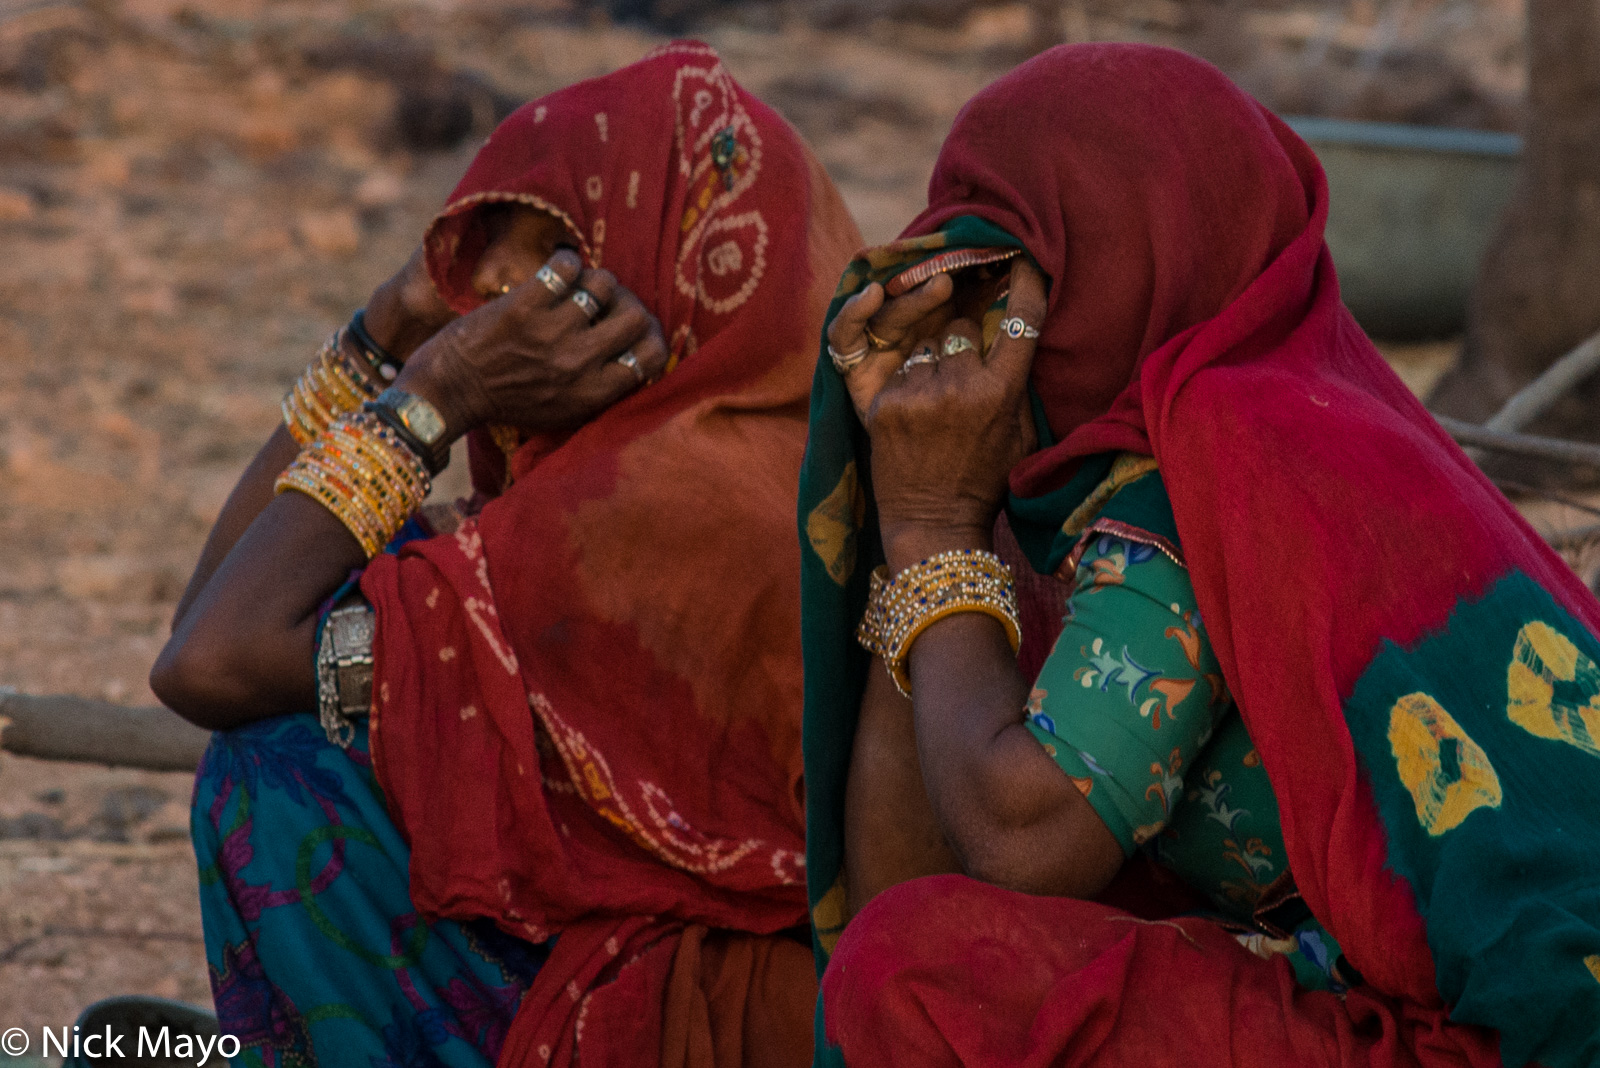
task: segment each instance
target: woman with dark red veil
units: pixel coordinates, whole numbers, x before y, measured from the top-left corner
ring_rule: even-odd
[[[616,74],[575,85],[523,107],[497,128],[428,232],[422,250],[325,348],[285,401],[285,423],[240,483],[206,551],[151,683],[174,709],[219,732],[200,771],[193,813],[207,945],[221,1027],[244,1045],[239,1063],[274,1065],[803,1065],[810,1059],[815,977],[805,934],[797,559],[788,521],[804,444],[808,386],[827,294],[860,237],[827,177],[793,130],[735,83],[708,47],[671,43]],[[467,433],[476,499],[466,513],[428,524],[416,511],[452,440]]]
[[[1203,61],[1136,44],[1054,48],[986,88],[959,115],[931,179],[928,208],[895,244],[868,251],[848,268],[831,311],[801,486],[809,884],[821,981],[818,1063],[861,1065],[1600,1065],[1600,605],[1405,389],[1343,307],[1324,237],[1328,188],[1315,156],[1286,126]]]

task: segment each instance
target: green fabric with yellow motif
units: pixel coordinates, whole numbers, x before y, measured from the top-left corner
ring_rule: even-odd
[[[882,559],[875,507],[870,499],[869,445],[845,386],[821,344],[811,395],[810,430],[801,477],[797,516],[801,541],[802,619],[805,682],[804,741],[807,823],[807,879],[818,973],[822,972],[844,926],[843,847],[844,796],[852,741],[870,658],[854,639],[855,628],[865,608],[868,574]],[[1022,247],[1015,238],[981,219],[961,216],[938,233],[873,249],[847,266],[827,315],[829,323],[846,300],[872,281],[882,282],[950,247]],[[843,1065],[838,1052],[826,1044],[819,1000],[816,1033],[816,1065]]]

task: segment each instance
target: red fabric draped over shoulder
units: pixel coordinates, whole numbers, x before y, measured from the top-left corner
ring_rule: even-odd
[[[492,201],[526,202],[563,218],[589,266],[606,266],[660,318],[675,359],[673,369],[566,438],[525,442],[510,459],[511,483],[458,531],[374,560],[362,582],[379,620],[372,750],[378,777],[412,848],[412,900],[428,917],[488,917],[521,938],[560,937],[508,1036],[501,1064],[621,1064],[738,1062],[738,1019],[799,1043],[780,1063],[802,1062],[809,1043],[809,955],[788,937],[760,938],[804,922],[797,550],[790,525],[818,332],[835,277],[860,239],[833,187],[795,132],[736,84],[707,46],[671,43],[616,74],[575,85],[519,109],[492,135],[427,235],[428,266],[445,299],[464,312],[478,304],[468,280],[485,241],[475,210]],[[505,462],[491,446],[474,456],[479,487],[499,491]]]
[[[1300,995],[1251,973],[1271,966],[1189,934],[1110,920],[1100,905],[1036,900],[973,884],[894,890],[853,921],[840,941],[824,982],[830,1039],[872,1064],[873,1037],[903,1023],[907,1042],[931,1052],[898,1063],[956,1063],[993,1038],[991,1064],[1121,1064],[1152,1059],[1185,1063],[1496,1064],[1495,1033],[1449,1022],[1429,941],[1449,926],[1478,922],[1470,907],[1435,911],[1426,926],[1412,885],[1396,875],[1388,836],[1343,707],[1381,648],[1410,649],[1510,573],[1523,573],[1592,634],[1600,627],[1596,600],[1424,411],[1345,311],[1324,239],[1327,183],[1313,152],[1281,122],[1206,63],[1174,51],[1126,44],[1053,48],[988,87],[958,117],[930,182],[930,205],[906,236],[930,233],[955,216],[976,215],[1019,237],[1053,282],[1032,377],[1058,441],[1014,469],[1012,491],[1033,498],[1062,485],[1086,455],[1119,449],[1158,459],[1208,633],[1279,800],[1289,863],[1303,897],[1368,982],[1343,1011],[1369,1020],[1366,1039],[1331,1021],[1329,995]],[[961,903],[954,925],[915,924],[906,915],[933,915],[941,893]],[[940,984],[960,982],[986,1010],[981,1017],[955,1009]],[[1280,1036],[1252,1051],[1251,1013],[1265,1013]],[[995,1004],[1030,1005],[1005,1038]],[[971,916],[996,916],[1015,936],[974,929]],[[1165,1035],[1179,1044],[1158,1057],[1146,1039]],[[1064,942],[1053,958],[1035,950],[1053,934]]]

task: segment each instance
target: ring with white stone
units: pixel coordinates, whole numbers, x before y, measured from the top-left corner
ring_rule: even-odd
[[[603,310],[601,303],[595,296],[586,290],[580,288],[572,293],[570,300],[581,308],[588,319],[592,323],[599,318]]]
[[[1000,332],[1013,339],[1037,339],[1040,335],[1039,330],[1027,324],[1019,317],[1012,316],[1002,320],[999,325]]]
[[[906,375],[913,367],[922,366],[932,366],[936,367],[940,359],[930,346],[923,346],[916,350],[903,364],[897,373]]]
[[[871,349],[870,345],[864,345],[859,349],[850,353],[840,354],[831,344],[827,344],[827,352],[833,365],[838,373],[842,375],[847,374],[865,360]]]
[[[535,274],[535,278],[557,297],[565,295],[569,288],[568,284],[549,264],[545,264]]]
[[[963,352],[972,350],[977,347],[972,340],[961,334],[952,334],[944,340],[942,348],[944,357],[951,357]]]

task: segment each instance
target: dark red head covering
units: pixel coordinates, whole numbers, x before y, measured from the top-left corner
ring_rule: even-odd
[[[784,349],[741,348],[737,337],[756,338],[775,325],[786,339],[805,317],[787,314],[797,292],[784,273],[790,263],[806,264],[805,242],[778,247],[773,208],[785,203],[802,213],[808,195],[809,155],[782,121],[738,87],[704,45],[674,42],[623,73],[573,86],[518,109],[501,124],[479,152],[425,237],[428,266],[437,288],[454,310],[465,313],[484,303],[470,279],[487,240],[480,209],[488,203],[520,203],[547,211],[562,221],[588,267],[606,267],[658,317],[670,346],[672,368],[716,334],[720,353],[644,392],[652,408],[667,413],[707,386],[722,394],[769,371]],[[474,439],[474,481],[482,491],[499,493],[505,460],[478,434]],[[528,466],[560,440],[544,440],[517,460]],[[830,221],[834,236],[846,233]]]
[[[809,976],[809,955],[789,938],[731,947],[685,925],[766,934],[804,922],[797,553],[789,522],[804,441],[808,381],[828,292],[859,237],[831,184],[795,132],[737,85],[705,45],[677,42],[612,75],[575,85],[521,108],[496,131],[427,235],[428,263],[441,293],[461,311],[479,303],[468,282],[484,241],[475,210],[492,200],[525,202],[562,217],[590,266],[604,264],[659,317],[679,365],[565,438],[527,442],[511,460],[512,485],[458,531],[374,560],[362,582],[379,619],[372,753],[387,797],[413,847],[411,897],[427,916],[488,917],[523,938],[561,937],[522,1008],[502,1062],[568,1063],[582,1046],[584,1064],[655,1062],[694,1019],[721,1028],[747,989],[781,987],[773,975]],[[794,1004],[803,1048],[811,1009],[805,990],[782,990]],[[684,1013],[662,1023],[669,975]],[[607,1023],[582,1031],[587,1012]]]
[[[1311,152],[1291,131],[1216,69],[1174,50],[1104,44],[1050,52],[994,82],[962,109],[942,150],[929,187],[929,207],[906,229],[906,237],[931,233],[954,217],[974,214],[1020,238],[1052,282],[1033,375],[1057,440],[1107,412],[1126,432],[1114,432],[1103,422],[1097,433],[1121,439],[1104,445],[1142,450],[1143,418],[1135,403],[1112,404],[1134,379],[1142,360],[1173,337],[1211,318],[1234,301],[1312,221],[1308,177],[1319,170]],[[1035,456],[1015,473],[1017,491],[1036,494],[1060,475],[1063,455],[1086,451],[1073,441]]]
[[[1328,186],[1314,155],[1292,132],[1200,59],[1137,44],[1053,48],[984,90],[963,112],[943,149],[915,235],[974,214],[1019,237],[1054,283],[1032,377],[1059,442],[1014,469],[1012,511],[1060,532],[1074,502],[1055,490],[1086,455],[1124,449],[1157,459],[1204,625],[1279,804],[1288,863],[1300,895],[1366,981],[1343,1000],[1297,990],[1287,968],[1259,961],[1201,918],[1148,927],[1095,903],[1030,897],[961,881],[913,883],[879,897],[843,931],[823,985],[829,1036],[860,1063],[953,1064],[967,1052],[989,1064],[1280,1063],[1395,1065],[1594,1064],[1600,1043],[1600,732],[1576,722],[1600,705],[1600,604],[1428,415],[1344,309],[1324,238]],[[807,605],[807,667],[840,663]],[[823,574],[806,585],[820,617],[845,601]],[[844,434],[821,446],[816,419],[810,456],[839,461]],[[804,483],[830,487],[837,471],[807,469]],[[814,798],[833,763],[808,766]],[[825,710],[808,707],[808,752]],[[824,371],[819,396],[839,397]],[[808,675],[808,700],[828,682]],[[813,852],[817,889],[828,885]]]
[[[1594,598],[1424,410],[1345,310],[1323,235],[1328,211],[1326,178],[1313,153],[1291,130],[1209,64],[1180,52],[1137,44],[1054,48],[992,85],[967,106],[941,153],[921,229],[965,211],[1014,227],[1054,283],[1033,376],[1060,442],[1018,466],[1012,487],[1024,495],[1057,485],[1081,456],[1117,448],[1153,455],[1160,464],[1206,629],[1278,796],[1291,868],[1307,901],[1378,990],[1437,1005],[1436,971],[1414,887],[1391,871],[1391,832],[1380,822],[1355,749],[1345,701],[1383,647],[1411,648],[1514,572],[1528,576],[1593,633],[1600,619]],[[1464,917],[1435,915],[1434,938]],[[1393,756],[1362,754],[1391,777]]]

